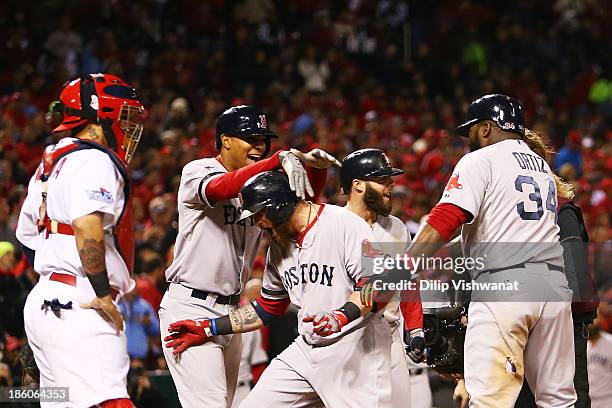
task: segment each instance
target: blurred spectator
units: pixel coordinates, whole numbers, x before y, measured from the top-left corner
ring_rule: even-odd
[[[141,298],[147,301],[152,306],[156,313],[159,311],[159,307],[167,284],[165,277],[165,269],[166,264],[161,256],[155,253],[148,259],[140,261],[140,274],[136,278],[137,288]]]
[[[177,132],[187,132],[191,126],[189,105],[187,101],[184,97],[180,97],[175,99],[171,102],[167,117],[165,122],[164,129],[171,129]]]
[[[16,265],[15,253],[15,248],[13,244],[3,240],[0,244],[0,275],[14,275],[14,269]]]
[[[9,242],[15,245],[19,244],[16,238],[15,233],[15,225],[10,224],[10,207],[8,201],[6,197],[0,196],[0,242]]]
[[[13,244],[9,242],[0,242],[0,337],[7,334],[21,338],[23,335],[23,307],[25,299],[25,295],[21,286],[14,274],[14,270],[16,263]]]
[[[10,367],[5,363],[0,362],[0,387],[9,387],[13,385],[12,377]]]
[[[128,392],[133,403],[139,408],[164,408],[168,406],[166,399],[164,396],[151,381],[146,373],[144,364],[142,360],[136,358],[131,361],[127,379],[128,385]]]
[[[140,297],[136,288],[120,300],[119,307],[125,321],[125,331],[127,339],[128,354],[131,358],[146,359],[150,351],[153,351],[157,355],[161,352],[158,345],[155,350],[152,350],[150,344],[158,344],[160,340],[159,320],[156,313],[148,302]]]
[[[176,216],[176,206],[174,198],[170,195],[163,196],[154,198],[150,201],[149,206],[150,223],[145,228],[143,238],[151,245],[161,253],[165,253],[174,242],[177,234],[177,224],[175,220]]]
[[[566,139],[566,143],[559,151],[555,159],[554,164],[555,169],[560,173],[563,165],[568,164],[572,165],[576,176],[580,176],[582,173],[582,156],[581,151],[582,141],[582,137],[579,131],[574,130],[569,132]]]
[[[7,203],[9,208],[8,223],[15,231],[17,224],[20,210],[26,195],[25,187],[22,185],[17,185],[10,189],[8,194]]]
[[[326,83],[330,75],[329,68],[326,61],[320,57],[317,50],[312,46],[308,46],[303,56],[298,63],[298,71],[304,82],[304,86],[307,91],[314,92],[324,92],[326,89]]]
[[[44,44],[44,48],[56,58],[64,63],[67,73],[67,77],[72,78],[76,76],[78,72],[77,65],[77,58],[82,46],[82,36],[72,30],[72,19],[67,15],[62,15],[59,20],[59,27],[48,36]]]

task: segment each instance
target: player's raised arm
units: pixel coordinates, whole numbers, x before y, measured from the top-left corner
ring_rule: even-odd
[[[216,123],[216,147],[221,151],[217,159],[228,172],[215,170],[210,167],[203,174],[199,168],[192,175],[183,173],[183,177],[187,179],[182,193],[184,202],[198,203],[202,202],[212,206],[217,202],[235,198],[246,181],[257,174],[267,171],[281,169],[285,171],[289,179],[291,189],[301,198],[319,196],[322,184],[317,194],[313,189],[311,183],[302,163],[317,169],[324,169],[333,164],[340,164],[334,157],[318,148],[305,154],[295,149],[288,151],[279,151],[265,159],[270,150],[270,140],[279,136],[270,130],[265,115],[258,107],[241,105],[228,109],[219,116]]]

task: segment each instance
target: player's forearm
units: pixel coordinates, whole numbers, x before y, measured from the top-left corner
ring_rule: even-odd
[[[442,235],[433,227],[425,222],[425,225],[420,229],[415,238],[410,245],[407,252],[413,257],[421,257],[425,258],[433,256],[446,241]]]
[[[102,297],[110,295],[111,291],[105,264],[105,249],[103,223],[102,224],[103,215],[100,213],[92,213],[75,219],[72,224],[78,252],[83,269],[91,283],[97,296]]]
[[[217,334],[243,333],[257,330],[264,326],[264,322],[259,317],[255,311],[251,303],[249,303],[230,313],[230,314],[214,320],[215,330]]]
[[[364,305],[361,301],[361,298],[360,291],[356,291],[351,294],[351,295],[348,300],[348,302],[355,304],[359,309],[360,313],[360,316],[364,316],[369,313],[372,309],[374,307]]]

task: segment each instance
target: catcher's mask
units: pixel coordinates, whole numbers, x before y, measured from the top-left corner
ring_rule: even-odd
[[[61,91],[59,102],[53,107],[53,111],[62,114],[61,123],[53,129],[54,133],[73,130],[87,123],[101,124],[106,139],[109,146],[125,163],[129,163],[139,143],[143,130],[143,123],[145,115],[145,110],[133,87],[115,75],[101,74],[91,74],[68,82]]]

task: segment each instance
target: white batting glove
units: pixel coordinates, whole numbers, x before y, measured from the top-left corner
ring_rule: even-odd
[[[289,151],[303,162],[309,166],[314,168],[323,169],[331,167],[333,165],[340,167],[342,166],[341,162],[337,160],[334,156],[321,149],[316,148],[307,153],[305,153],[293,148]]]
[[[305,200],[307,192],[313,198],[314,193],[305,169],[298,157],[290,152],[288,152],[281,156],[281,165],[288,177],[290,187],[296,194],[300,198]]]

